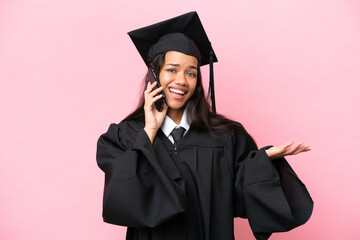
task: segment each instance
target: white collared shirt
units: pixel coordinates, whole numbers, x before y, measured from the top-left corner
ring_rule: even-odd
[[[168,137],[171,142],[174,143],[174,139],[173,138],[171,135],[172,130],[175,128],[184,127],[185,129],[184,135],[187,133],[190,127],[190,126],[187,119],[187,110],[185,107],[185,109],[182,116],[180,124],[178,125],[169,117],[166,115],[163,123],[161,127],[161,129],[165,135],[167,137]]]

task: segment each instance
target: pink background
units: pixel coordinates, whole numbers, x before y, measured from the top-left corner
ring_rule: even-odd
[[[0,6],[0,240],[43,239],[124,239],[126,228],[102,223],[101,213],[103,176],[95,161],[96,141],[100,134],[106,131],[110,122],[118,122],[135,107],[140,92],[139,85],[147,70],[126,33],[131,30],[193,10],[198,11],[220,62],[215,64],[215,82],[218,111],[243,123],[256,139],[259,146],[280,144],[288,140],[303,141],[313,146],[311,152],[287,159],[307,186],[315,202],[313,216],[305,225],[288,233],[274,234],[271,239],[360,239],[359,209],[360,195],[359,153],[360,27],[360,2],[355,0],[279,0],[217,1],[213,0],[147,1],[83,0],[1,0]],[[235,222],[237,239],[254,239],[246,220],[239,219]],[[208,79],[208,68],[203,68],[204,79]]]

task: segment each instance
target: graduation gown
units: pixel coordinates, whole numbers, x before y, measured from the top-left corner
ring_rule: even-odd
[[[247,218],[256,239],[268,239],[272,232],[287,231],[304,223],[309,219],[312,212],[313,202],[306,188],[284,158],[270,161],[264,148],[259,150],[247,134],[234,130],[229,131],[205,132],[197,131],[191,128],[179,142],[176,151],[168,138],[159,130],[152,145],[144,129],[144,120],[131,121],[118,124],[111,124],[107,132],[99,137],[97,149],[97,164],[105,172],[105,184],[103,200],[103,218],[105,222],[128,227],[126,240],[162,240],[166,239],[177,240],[234,240],[233,217]]]

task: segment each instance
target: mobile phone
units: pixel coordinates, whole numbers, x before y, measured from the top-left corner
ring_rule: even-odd
[[[157,75],[152,67],[149,67],[148,72],[146,76],[146,85],[148,82],[152,83],[156,81],[157,83],[157,85],[155,89],[161,86],[160,83],[159,79]],[[155,106],[158,111],[162,111],[164,103],[165,103],[165,95],[163,91],[162,90],[159,94],[163,96],[158,100],[155,102]]]

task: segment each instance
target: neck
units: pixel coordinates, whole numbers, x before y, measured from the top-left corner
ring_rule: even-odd
[[[177,110],[171,109],[169,108],[167,112],[168,117],[169,117],[178,125],[180,124],[184,111],[184,109],[181,109]]]

